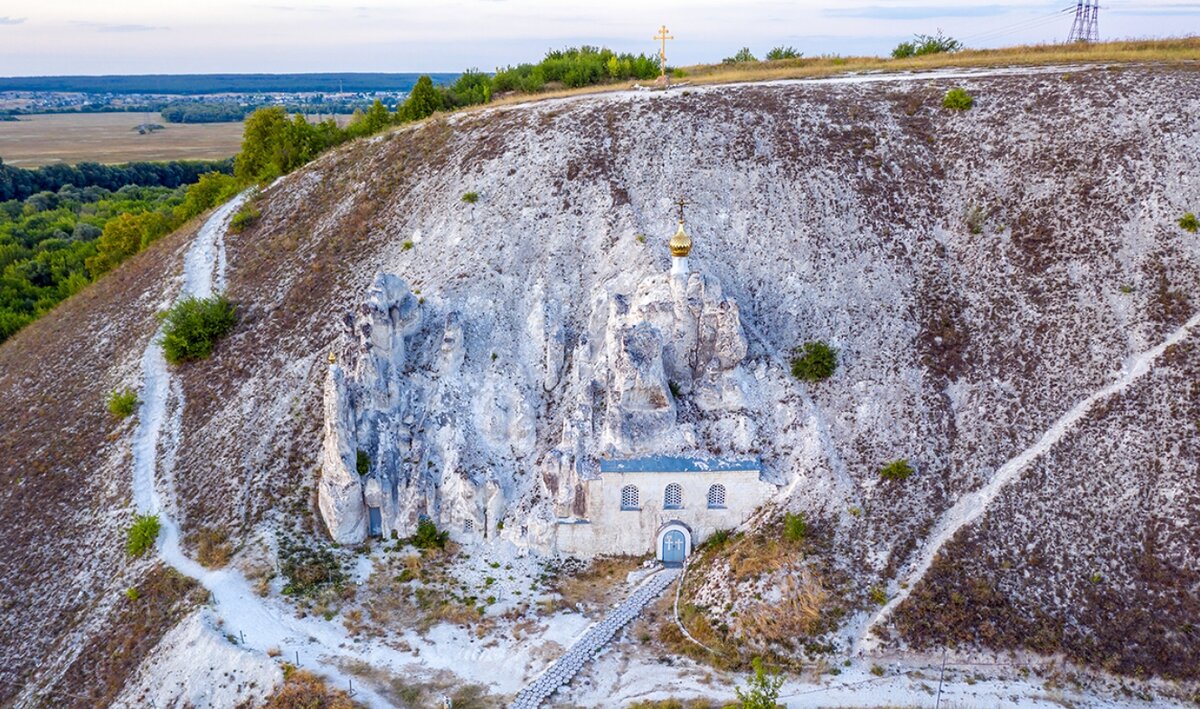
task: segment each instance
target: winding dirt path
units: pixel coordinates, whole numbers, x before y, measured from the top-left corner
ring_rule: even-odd
[[[1200,323],[1200,313],[1197,313],[1156,346],[1128,359],[1114,381],[1079,402],[1051,425],[1035,443],[1001,466],[982,487],[961,497],[955,505],[942,515],[903,579],[892,583],[890,600],[869,619],[855,644],[855,649],[868,652],[879,648],[880,640],[871,633],[874,628],[888,620],[894,611],[910,594],[929,569],[938,553],[959,530],[980,518],[1006,485],[1019,478],[1024,468],[1051,449],[1100,401],[1121,392],[1138,379],[1148,373],[1167,348],[1184,341]]]

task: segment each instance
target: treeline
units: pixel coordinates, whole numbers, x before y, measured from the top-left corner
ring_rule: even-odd
[[[231,103],[189,103],[171,103],[161,110],[161,116],[165,121],[173,123],[201,123],[234,122],[243,120],[256,107]]]
[[[393,91],[402,93],[410,90],[420,75],[413,73],[305,73],[301,74],[208,74],[0,77],[0,91],[51,91],[96,94],[110,93],[127,94],[166,94],[189,95],[229,93],[272,93]],[[432,74],[439,83],[452,82],[457,75],[453,73]]]
[[[247,183],[265,182],[296,169],[330,148],[351,139],[373,134],[390,126],[423,119],[439,111],[448,111],[467,106],[488,103],[499,93],[514,92],[534,93],[557,87],[574,87],[633,79],[656,78],[660,70],[657,61],[644,55],[619,54],[607,49],[586,46],[550,51],[540,63],[503,68],[493,76],[471,68],[449,85],[436,86],[430,76],[421,76],[404,102],[391,110],[378,99],[365,111],[356,111],[346,127],[339,127],[333,119],[312,123],[298,113],[290,118],[284,107],[259,108],[247,118],[241,151],[235,159],[235,176]]]
[[[92,187],[115,190],[128,185],[155,186],[174,188],[196,182],[204,174],[211,172],[232,174],[233,158],[213,161],[137,162],[120,165],[105,165],[85,161],[76,165],[51,165],[33,169],[26,169],[5,165],[0,158],[0,202],[11,200],[23,200],[39,192],[58,192],[63,186]]]
[[[230,175],[210,171],[189,187],[124,186],[114,191],[102,187],[67,184],[54,191],[40,192],[21,200],[0,201],[0,342],[142,249],[204,211],[227,200],[239,190],[239,183]]]

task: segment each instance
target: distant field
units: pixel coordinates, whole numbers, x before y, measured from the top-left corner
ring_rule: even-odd
[[[93,114],[39,114],[24,116],[17,122],[0,121],[0,157],[9,165],[28,168],[57,163],[73,164],[83,161],[118,163],[133,161],[164,161],[184,159],[220,159],[230,157],[238,151],[242,136],[242,123],[188,124],[165,124],[158,114],[124,113],[97,113]],[[133,128],[144,121],[164,124],[163,130],[141,135]]]

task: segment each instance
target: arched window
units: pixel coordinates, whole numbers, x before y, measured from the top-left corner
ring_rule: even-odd
[[[640,509],[639,491],[637,487],[633,485],[626,485],[621,490],[621,510],[636,510]]]
[[[664,497],[664,509],[678,509],[682,508],[682,491],[681,486],[677,483],[671,483],[666,486]]]
[[[725,486],[720,484],[715,484],[710,486],[707,495],[707,504],[709,508],[724,508],[726,492]]]

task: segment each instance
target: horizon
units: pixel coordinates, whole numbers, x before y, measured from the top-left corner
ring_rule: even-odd
[[[918,34],[946,33],[974,49],[1063,42],[1070,28],[1075,3],[1029,2],[1011,6],[979,1],[918,0],[915,4],[881,0],[841,4],[752,0],[733,7],[712,1],[688,4],[675,0],[640,2],[617,0],[600,10],[538,0],[463,0],[412,9],[337,0],[241,5],[231,0],[216,0],[202,8],[143,0],[115,0],[102,8],[79,0],[57,0],[48,5],[26,2],[0,11],[0,75],[7,77],[252,74],[460,73],[472,68],[484,71],[539,59],[550,49],[587,44],[635,54],[657,54],[654,31],[664,23],[676,38],[667,45],[668,61],[673,67],[715,63],[747,46],[759,58],[774,46],[792,46],[805,55],[884,56],[898,43]],[[1101,8],[1101,40],[1177,37],[1181,17],[1200,17],[1200,2],[1180,0],[1140,3],[1133,0],[1114,0]]]

